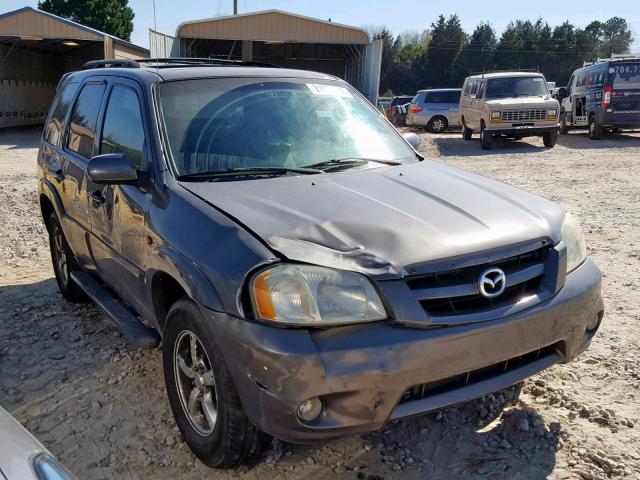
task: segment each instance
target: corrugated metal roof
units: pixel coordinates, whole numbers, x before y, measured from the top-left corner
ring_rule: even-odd
[[[184,38],[197,38],[235,40],[267,41],[289,43],[320,43],[343,44],[369,44],[371,40],[367,32],[361,29],[332,22],[320,20],[279,10],[262,11],[223,17],[185,22],[179,25],[176,31],[176,36]]]
[[[0,14],[0,36],[29,38],[70,39],[103,41],[105,36],[109,37],[116,43],[123,44],[147,54],[149,50],[109,34],[47,12],[29,7],[25,7],[20,9]]]

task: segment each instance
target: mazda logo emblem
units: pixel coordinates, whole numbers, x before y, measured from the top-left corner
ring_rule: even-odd
[[[491,268],[484,271],[479,277],[478,286],[480,294],[486,298],[491,298],[496,297],[502,294],[506,287],[506,277],[504,272],[499,268]]]

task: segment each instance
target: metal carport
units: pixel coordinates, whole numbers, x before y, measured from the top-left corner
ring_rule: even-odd
[[[260,61],[284,67],[320,71],[345,79],[375,103],[378,95],[382,46],[382,41],[372,42],[368,34],[362,29],[307,17],[278,10],[263,11],[209,19],[184,22],[178,26],[175,37],[150,30],[151,57],[189,57],[216,58]]]
[[[30,7],[26,7],[18,10],[0,14],[0,128],[20,125],[37,124],[43,122],[54,95],[57,83],[64,73],[79,69],[86,61],[99,59],[148,57],[148,50],[97,30]]]

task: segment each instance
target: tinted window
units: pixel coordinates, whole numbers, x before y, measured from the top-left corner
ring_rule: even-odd
[[[461,92],[459,91],[451,91],[447,93],[448,101],[448,103],[459,103]]]
[[[69,131],[67,142],[67,148],[81,155],[86,158],[90,158],[93,153],[93,147],[96,134],[96,124],[103,95],[105,88],[105,84],[87,84],[82,89],[78,97],[71,115]]]
[[[145,137],[140,106],[137,94],[132,88],[117,85],[113,87],[105,115],[100,153],[126,153],[130,157],[133,167],[141,169]]]
[[[392,100],[391,106],[405,105],[406,104],[412,101],[412,97],[406,97],[397,97]]]
[[[67,112],[70,107],[78,86],[78,82],[72,82],[64,84],[57,93],[45,130],[45,140],[54,145],[59,146],[64,127],[63,123]]]
[[[449,99],[448,92],[443,92],[437,91],[439,92],[428,92],[425,99],[425,103],[448,103]]]

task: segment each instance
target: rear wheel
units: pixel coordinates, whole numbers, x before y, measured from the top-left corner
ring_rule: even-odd
[[[593,140],[600,140],[603,135],[603,131],[602,127],[598,123],[595,115],[591,115],[589,119],[589,137]]]
[[[49,236],[50,250],[55,277],[60,291],[64,298],[71,302],[78,303],[88,301],[84,292],[75,282],[71,277],[71,272],[78,269],[75,258],[68,245],[58,218],[54,212],[50,216],[47,225]]]
[[[448,126],[448,121],[443,117],[439,116],[431,119],[427,126],[428,130],[434,133],[442,133]]]
[[[465,125],[467,124],[463,122],[463,124],[462,135],[464,140],[471,140],[473,131]]]
[[[257,460],[271,438],[254,426],[245,414],[232,379],[212,333],[210,322],[205,321],[196,305],[188,299],[177,300],[169,311],[163,337],[163,363],[166,387],[171,407],[177,424],[187,444],[203,463],[216,468],[229,468],[244,464],[252,464]]]
[[[545,147],[549,148],[553,148],[555,145],[557,141],[558,137],[558,133],[556,132],[549,132],[551,133],[547,133],[543,134],[543,142]]]
[[[492,141],[493,139],[491,134],[487,133],[486,134],[486,130],[484,122],[482,122],[481,125],[480,135],[481,147],[482,149],[487,150],[491,149],[492,145]]]

